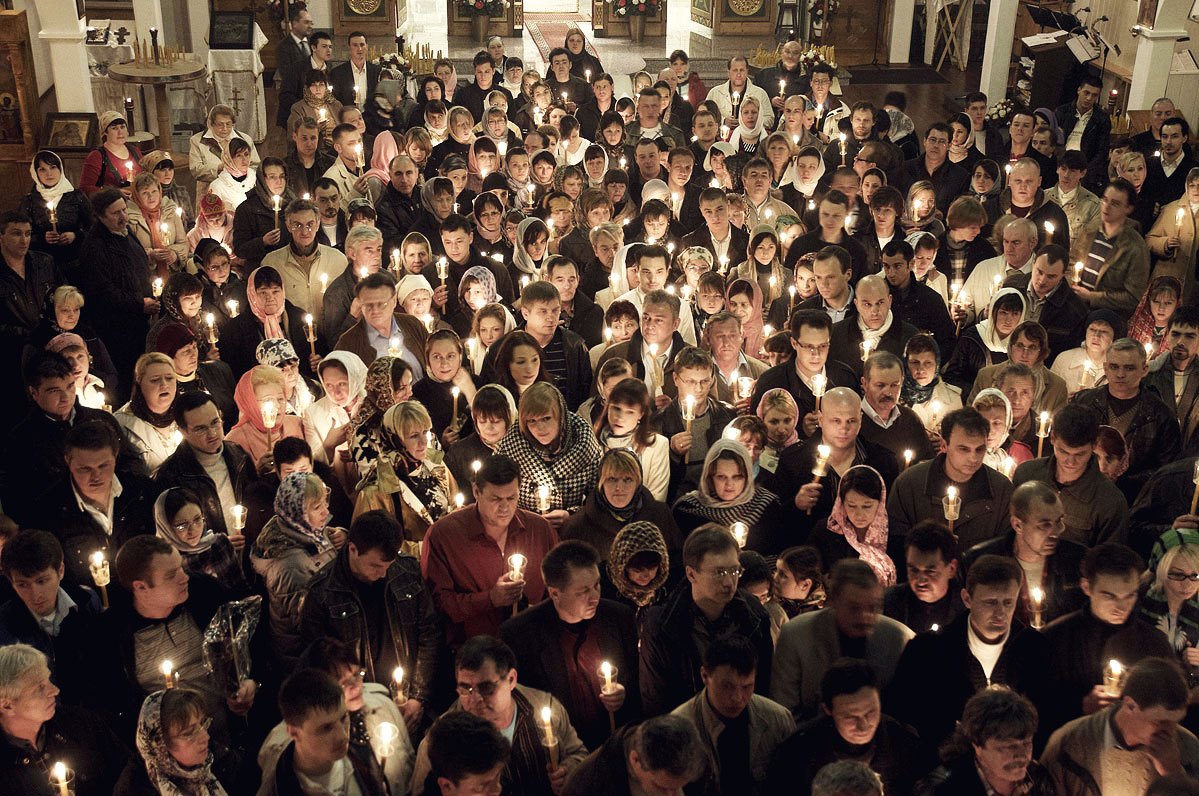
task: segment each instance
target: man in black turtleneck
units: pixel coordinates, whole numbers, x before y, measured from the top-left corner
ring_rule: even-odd
[[[578,733],[588,748],[598,748],[609,735],[608,711],[615,711],[618,726],[641,719],[640,693],[638,683],[638,642],[634,614],[626,605],[600,597],[599,553],[583,541],[570,540],[559,543],[542,558],[541,569],[549,599],[516,615],[499,626],[500,636],[514,651],[522,684],[553,693],[562,700]],[[607,661],[619,675],[606,690],[600,665]]]
[[[883,615],[902,623],[918,634],[943,629],[966,610],[961,599],[961,584],[958,574],[955,538],[941,523],[927,519],[913,527],[904,537],[904,562],[896,561],[896,565],[901,574],[906,570],[906,581],[887,587],[884,592]]]
[[[420,209],[419,199],[414,192],[419,178],[419,171],[413,160],[406,154],[398,154],[389,163],[390,181],[375,206],[377,214],[377,225],[384,237],[384,251],[389,252],[400,247],[403,238],[410,229]]]
[[[923,759],[919,739],[914,731],[882,712],[877,678],[870,664],[862,660],[844,658],[829,667],[821,681],[821,715],[799,726],[797,731],[775,749],[768,771],[766,793],[787,793],[793,796],[809,796],[811,782],[818,771],[827,764],[843,760],[854,760],[868,765],[881,779],[888,794],[910,793],[918,776],[927,770],[933,761]]]
[[[1118,701],[1118,697],[1104,689],[1104,671],[1115,659],[1126,670],[1147,656],[1173,659],[1174,653],[1164,634],[1133,614],[1138,594],[1139,575],[1145,568],[1142,558],[1125,545],[1109,543],[1090,549],[1083,562],[1081,586],[1089,601],[1088,605],[1049,623],[1044,632],[1050,651],[1046,675],[1051,698],[1037,708],[1041,711],[1043,727],[1056,727],[1082,715],[1089,715]]]

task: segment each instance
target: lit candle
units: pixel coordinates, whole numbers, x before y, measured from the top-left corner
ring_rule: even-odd
[[[509,580],[516,582],[523,581],[524,577],[524,571],[527,564],[527,558],[523,555],[519,553],[515,553],[509,556],[508,561],[509,573],[508,571]]]
[[[1182,222],[1186,215],[1186,209],[1180,206],[1177,211],[1176,218],[1176,225],[1181,226]]]
[[[327,287],[328,279],[328,273],[322,273],[318,276],[321,283],[321,290],[322,294],[326,291]]]
[[[99,588],[101,596],[103,608],[108,609],[108,597],[106,588],[110,581],[110,564],[106,561],[102,551],[98,550],[92,553],[89,562],[89,569],[95,585]]]
[[[825,475],[828,460],[831,455],[831,447],[827,445],[822,444],[817,446],[818,456],[813,471],[813,482],[815,482]]]
[[[1012,171],[1012,167],[1010,163],[1006,165],[1005,165],[1004,169],[1007,176],[1010,177],[1011,171]]]
[[[1145,342],[1144,345],[1145,352],[1147,360],[1151,360],[1154,355],[1154,345],[1150,342]]]
[[[389,339],[388,352],[389,356],[395,357],[399,355],[401,341],[398,336],[393,336]]]
[[[53,775],[58,785],[59,796],[69,796],[70,792],[68,786],[68,770],[66,766],[63,762],[59,761],[53,765]]]
[[[134,162],[131,160],[125,162],[126,170],[127,168],[128,181],[132,181],[133,176]]]
[[[57,235],[56,221],[57,223],[56,212],[56,207],[54,202],[47,202],[46,205],[48,211],[49,219],[52,227],[52,231]]]
[[[165,686],[168,689],[172,688],[174,684],[174,670],[173,663],[169,660],[165,660],[161,663],[160,670],[164,676]]]
[[[821,400],[826,390],[827,382],[827,378],[823,373],[819,373],[812,377],[812,392],[815,399],[815,411],[819,412]]]
[[[428,332],[431,333],[433,332],[435,327],[436,321],[433,315],[427,314],[423,316],[422,320]]]
[[[914,451],[910,449],[903,450],[904,466],[905,471],[910,465],[914,456]]]
[[[268,431],[275,427],[278,417],[278,410],[277,406],[273,400],[268,400],[261,405],[261,412],[262,420]]]
[[[613,337],[613,330],[609,327],[605,326],[603,330],[603,335],[605,342],[605,350],[611,346]]]
[[[163,294],[164,283],[162,278],[157,278],[153,280],[152,287],[152,296],[157,299]]]
[[[1082,281],[1082,277],[1085,266],[1083,262],[1080,261],[1075,263],[1074,268],[1074,277],[1073,281],[1075,285],[1080,285]]]
[[[742,522],[732,522],[731,531],[737,543],[739,548],[744,548],[747,542],[748,534],[747,526]]]
[[[473,475],[477,477],[478,474],[481,469],[482,464],[481,460],[476,459],[471,462],[471,468]]]
[[[814,199],[809,199],[807,206],[807,211],[816,211],[816,203]]]
[[[314,320],[312,314],[306,314],[304,318],[307,340],[311,343],[315,343],[316,339],[314,328]]]
[[[786,80],[784,79],[779,81],[779,95],[781,98],[784,94],[786,86]]]
[[[1080,379],[1080,389],[1092,387],[1093,367],[1089,359],[1085,359],[1083,362],[1083,373]]]
[[[1051,221],[1047,221],[1043,224],[1047,237],[1052,237],[1054,233],[1055,229],[1054,225]]]
[[[685,429],[689,435],[691,431],[691,425],[695,415],[695,397],[692,395],[687,395],[684,400],[683,407],[683,414],[686,424]]]
[[[1005,456],[1001,465],[1001,468],[1005,476],[1010,479],[1012,478],[1016,464],[1014,458],[1010,456]]]
[[[1118,697],[1121,688],[1124,671],[1121,663],[1115,659],[1110,659],[1105,669],[1103,686],[1108,695],[1114,697]]]
[[[1042,609],[1044,594],[1041,588],[1035,587],[1030,591],[1030,595],[1032,606],[1032,616],[1031,623],[1033,628],[1037,630],[1041,630],[1043,625],[1042,616]]]
[[[232,507],[234,517],[233,526],[235,531],[240,531],[244,529],[245,523],[246,510],[244,506],[240,504],[237,504]]]
[[[460,388],[455,385],[451,389],[453,408],[453,414],[451,426],[454,430],[458,429],[459,425],[458,402],[461,392]]]
[[[1049,431],[1050,415],[1048,411],[1041,411],[1038,420],[1038,427],[1036,433],[1038,440],[1037,457],[1040,458],[1042,454],[1044,440],[1048,437]]]
[[[216,344],[219,338],[215,324],[215,314],[210,312],[205,314],[205,319],[208,335],[208,340],[210,344]]]
[[[553,729],[551,721],[552,713],[549,706],[546,706],[541,709],[541,719],[544,735],[544,742],[550,757],[550,765],[552,769],[558,768],[558,744]]]
[[[720,188],[720,180],[714,176],[710,182],[710,187],[715,188]]]
[[[355,145],[356,162],[360,175],[364,167],[363,150],[361,143]]]
[[[437,262],[437,273],[443,287],[446,285],[446,281],[448,277],[448,261],[446,257],[442,255]]]
[[[622,156],[619,160],[620,167],[622,170],[627,168],[627,157]]]
[[[961,500],[959,496],[957,487],[952,485],[947,488],[947,492],[946,496],[942,498],[944,516],[948,522],[949,530],[952,534],[955,520],[960,516],[960,504]]]
[[[380,762],[380,767],[385,769],[387,758],[393,755],[395,751],[395,742],[399,734],[397,725],[384,721],[377,726],[371,736],[372,748]]]
[[[549,484],[540,484],[537,488],[538,505],[540,513],[545,514],[550,510],[550,502],[551,490]]]
[[[877,341],[873,339],[864,339],[860,345],[861,354],[861,358],[864,364],[867,361],[872,351],[877,344]]]
[[[239,302],[235,300],[231,299],[225,303],[230,313],[230,317],[237,317],[238,314]]]
[[[840,143],[841,163],[842,167],[846,165],[847,151],[847,136],[845,133],[841,133],[839,137]]]
[[[585,69],[585,78],[589,83],[591,80],[591,70],[589,69]]]
[[[742,399],[747,399],[751,396],[754,383],[754,379],[748,376],[741,376],[737,381],[740,393]]]
[[[323,124],[326,119],[326,109],[322,107],[318,110],[319,117],[319,123]]]
[[[462,508],[465,503],[465,498],[462,492],[457,492],[454,497],[454,501],[457,508]]]
[[[272,196],[274,216],[274,225],[277,229],[279,225],[280,201],[280,197],[277,195]]]

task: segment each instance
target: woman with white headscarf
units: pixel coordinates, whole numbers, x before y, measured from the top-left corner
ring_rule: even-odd
[[[752,97],[746,97],[741,103],[738,114],[738,126],[733,131],[729,141],[738,153],[750,157],[758,153],[760,145],[764,143],[766,134],[765,117],[757,100]]]
[[[606,311],[611,304],[621,296],[638,286],[638,273],[636,269],[630,269],[627,262],[629,253],[634,246],[645,245],[639,242],[631,242],[623,245],[617,250],[609,277],[609,286],[597,292],[595,298],[596,303]]]
[[[348,439],[349,423],[365,395],[367,367],[359,356],[349,351],[335,350],[323,358],[316,368],[325,393],[323,397],[310,404],[302,413],[306,440],[311,447],[315,461],[332,463],[341,458],[334,455],[338,451],[348,451]]]
[[[93,222],[92,208],[85,194],[74,187],[64,173],[62,159],[53,151],[41,150],[34,156],[29,169],[34,185],[29,193],[22,197],[18,207],[32,222],[32,237],[30,248],[50,255],[60,267],[77,260],[79,247]],[[55,224],[50,222],[51,207],[54,210]]]

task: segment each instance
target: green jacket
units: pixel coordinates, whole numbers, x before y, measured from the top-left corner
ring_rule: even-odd
[[[1149,248],[1132,220],[1126,220],[1124,226],[1116,236],[1113,251],[1099,271],[1096,288],[1086,299],[1090,309],[1105,308],[1112,309],[1126,319],[1130,318],[1147,287],[1149,276]],[[1086,232],[1075,242],[1071,261],[1086,261],[1092,244],[1102,225]]]

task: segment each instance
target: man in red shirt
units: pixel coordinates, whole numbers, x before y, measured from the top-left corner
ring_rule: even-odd
[[[542,516],[517,508],[520,473],[516,464],[506,456],[493,455],[485,459],[473,486],[475,503],[443,517],[429,528],[422,546],[421,568],[439,611],[447,618],[447,642],[456,650],[466,639],[478,635],[498,635],[499,626],[524,599],[527,606],[545,598],[545,586],[540,570],[542,557],[559,542],[556,533]]]

